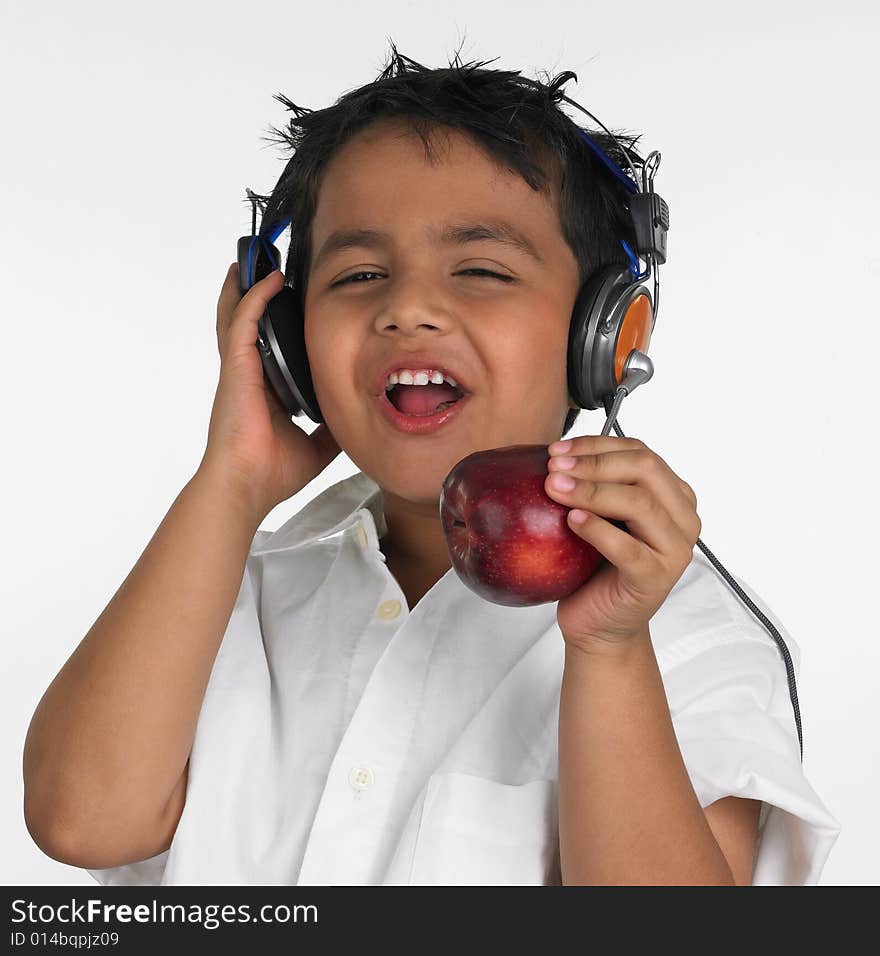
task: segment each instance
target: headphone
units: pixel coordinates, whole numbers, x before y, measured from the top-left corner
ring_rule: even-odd
[[[629,263],[611,264],[596,269],[579,290],[572,309],[567,348],[567,376],[570,397],[581,408],[591,410],[603,407],[607,416],[601,435],[608,435],[612,427],[618,436],[625,437],[616,420],[621,400],[653,376],[653,364],[647,354],[659,306],[659,265],[666,262],[669,215],[667,203],[654,191],[653,180],[660,161],[660,152],[652,151],[645,160],[623,145],[592,113],[562,93],[560,97],[590,117],[618,144],[633,177],[628,176],[580,126],[573,127],[589,148],[627,194],[626,208],[631,216],[636,244],[635,253],[624,239],[620,241]],[[303,309],[298,293],[285,284],[267,305],[258,323],[257,345],[265,374],[283,407],[292,416],[306,415],[316,424],[324,421],[315,393],[305,346]],[[243,296],[255,283],[280,268],[281,256],[273,242],[291,223],[290,216],[258,234],[256,224],[257,197],[248,187],[247,194],[253,205],[252,235],[239,238],[237,248],[240,290]],[[803,763],[803,741],[794,670],[788,648],[775,626],[752,601],[699,537],[695,542],[732,589],[769,632],[782,652]],[[641,186],[633,161],[642,167]],[[645,258],[645,272],[640,271],[639,258]],[[646,283],[653,278],[653,296]],[[539,86],[536,82],[520,77],[523,81]]]

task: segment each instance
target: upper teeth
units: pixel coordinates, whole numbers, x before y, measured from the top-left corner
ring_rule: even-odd
[[[441,384],[445,382],[456,388],[457,382],[450,376],[435,370],[419,370],[401,369],[389,374],[385,387],[386,391],[398,384],[409,385]]]

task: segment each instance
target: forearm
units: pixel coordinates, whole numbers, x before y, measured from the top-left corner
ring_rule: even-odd
[[[731,870],[714,837],[693,788],[677,742],[660,673],[647,628],[617,653],[591,653],[566,645],[559,718],[559,829],[562,878],[564,885],[735,885]]]
[[[260,519],[246,510],[223,480],[199,472],[185,485],[122,585],[44,693],[31,720],[24,749],[25,808],[29,822],[42,833],[103,833],[143,825],[160,815],[185,766],[212,667],[239,590],[249,548]]]

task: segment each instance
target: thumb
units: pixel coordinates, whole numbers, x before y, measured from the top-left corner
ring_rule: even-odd
[[[224,296],[221,296],[221,307],[228,308],[233,305],[228,321],[228,344],[232,354],[241,353],[253,348],[257,337],[258,321],[262,316],[270,300],[281,291],[284,283],[283,272],[276,270],[251,287],[237,303],[233,302],[232,294],[224,286]],[[225,285],[233,284],[233,293],[239,294],[237,273],[233,270]]]

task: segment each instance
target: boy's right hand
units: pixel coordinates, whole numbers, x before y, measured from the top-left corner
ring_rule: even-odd
[[[257,512],[259,521],[278,504],[295,494],[326,468],[340,454],[340,449],[326,423],[320,423],[313,432],[307,433],[296,425],[281,404],[264,372],[259,352],[255,344],[258,336],[258,322],[267,304],[283,287],[283,274],[277,270],[256,283],[241,296],[237,268],[234,263],[227,273],[217,305],[217,339],[221,362],[220,374],[210,421],[207,446],[198,471],[221,476]]]

